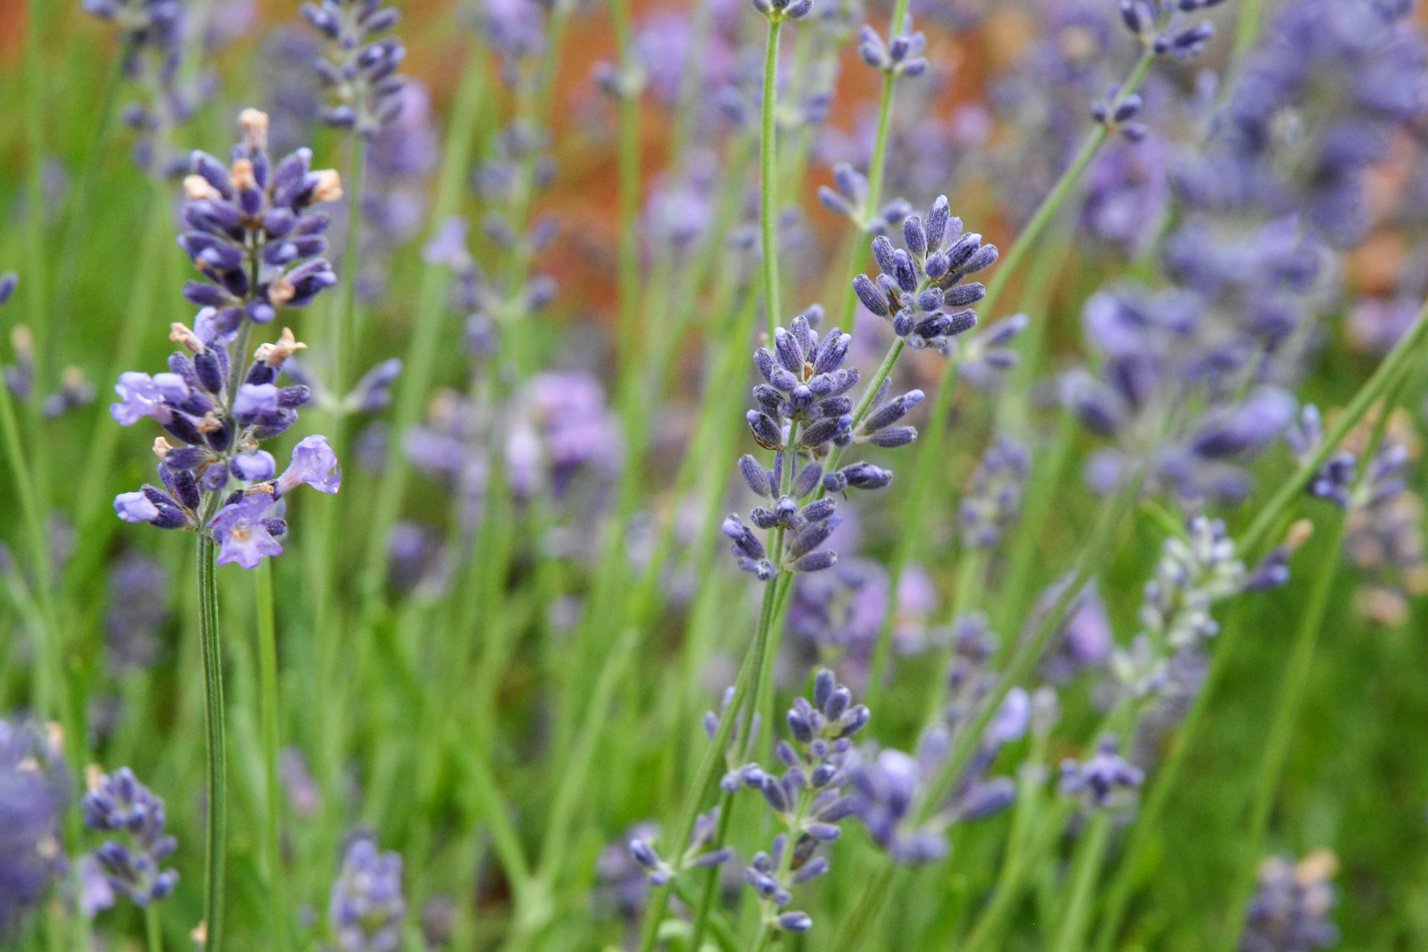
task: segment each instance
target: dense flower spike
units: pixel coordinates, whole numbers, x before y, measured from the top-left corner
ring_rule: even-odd
[[[325,85],[329,88],[333,102],[322,116],[326,122],[337,127],[351,129],[369,138],[394,121],[403,108],[401,93],[406,80],[395,72],[405,55],[405,48],[394,38],[374,39],[397,24],[400,14],[396,7],[382,7],[382,0],[322,0],[304,3],[301,9],[304,17],[329,40],[327,56],[314,62],[314,66]]]
[[[775,837],[770,851],[757,853],[743,876],[759,897],[763,918],[772,928],[799,933],[812,927],[812,920],[805,913],[786,910],[793,899],[791,889],[828,872],[828,858],[818,854],[819,846],[842,835],[837,823],[853,813],[853,803],[843,790],[848,781],[846,766],[853,755],[852,737],[865,727],[871,717],[866,706],[853,703],[851,690],[837,682],[832,671],[824,668],[815,675],[812,699],[797,698],[785,721],[788,738],[775,746],[784,771],[779,776],[752,762],[738,772],[744,786],[759,790],[783,831]]]
[[[335,173],[309,173],[307,150],[300,150],[269,171],[265,151],[267,116],[249,109],[242,114],[244,134],[231,171],[203,153],[195,153],[195,173],[185,183],[189,198],[185,213],[190,224],[213,229],[185,234],[182,244],[218,284],[190,283],[185,294],[201,306],[194,329],[175,323],[170,336],[182,348],[169,357],[169,372],[152,375],[130,371],[120,376],[110,414],[125,427],[150,417],[167,431],[153,443],[163,489],[150,485],[115,497],[115,511],[124,521],[209,532],[220,545],[218,561],[250,568],[282,551],[282,497],[304,483],[330,495],[340,488],[342,472],[324,437],[307,436],[295,447],[291,464],[279,477],[273,457],[260,444],[287,431],[297,421],[297,410],[312,398],[308,386],[280,384],[285,364],[303,345],[286,327],[277,341],[257,346],[250,364],[232,346],[246,346],[253,324],[271,323],[279,306],[303,304],[335,279],[325,261],[311,257],[320,252],[325,218],[304,212],[325,193],[337,194]],[[231,481],[247,485],[228,493]]]
[[[1239,952],[1308,952],[1332,948],[1338,944],[1339,932],[1330,919],[1338,897],[1332,881],[1338,866],[1336,857],[1327,850],[1309,854],[1297,863],[1290,858],[1279,856],[1268,858],[1259,866],[1257,891],[1247,904],[1244,928],[1239,940]]]
[[[67,775],[55,740],[45,737],[33,723],[0,719],[0,940],[12,938],[29,912],[41,901],[60,868],[60,821],[68,801]]]
[[[396,952],[402,945],[401,933],[407,910],[401,881],[402,861],[396,852],[379,852],[375,838],[371,834],[359,833],[349,838],[343,853],[340,872],[332,888],[327,920],[338,952]]]
[[[946,352],[953,338],[975,327],[977,319],[972,306],[986,294],[981,283],[963,283],[963,279],[988,267],[996,261],[999,254],[995,245],[983,244],[979,233],[964,233],[961,219],[951,215],[946,195],[938,197],[924,218],[909,216],[902,223],[905,248],[897,249],[885,235],[874,238],[871,250],[881,272],[876,280],[863,273],[854,279],[853,288],[863,305],[875,315],[890,319],[894,332],[915,348],[931,346]]]
[[[203,309],[195,323],[199,335],[206,343],[230,341],[238,332],[245,318],[257,324],[269,324],[282,307],[306,307],[318,293],[336,283],[336,277],[325,258],[327,219],[314,206],[338,200],[343,192],[335,170],[311,170],[311,151],[300,148],[272,166],[267,154],[268,116],[250,108],[240,116],[244,139],[234,147],[230,166],[203,152],[192,153],[191,173],[184,181],[186,200],[182,214],[189,229],[178,242],[206,280],[188,283],[184,296]]]
[[[176,839],[167,833],[164,802],[136,779],[127,766],[107,775],[96,774],[83,801],[85,824],[92,830],[121,834],[123,838],[106,840],[92,855],[110,887],[141,907],[168,897],[179,880],[176,870],[162,868],[162,863],[177,849]]]

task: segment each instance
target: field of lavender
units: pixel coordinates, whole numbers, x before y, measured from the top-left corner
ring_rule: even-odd
[[[1428,406],[1428,14],[1406,0],[495,0],[16,0],[0,5],[0,454],[0,948],[37,952],[542,950],[1224,952],[1428,949],[1428,660],[1421,442]]]

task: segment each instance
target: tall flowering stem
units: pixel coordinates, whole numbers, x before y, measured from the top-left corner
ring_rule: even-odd
[[[876,214],[880,206],[890,134],[895,85],[901,74],[898,70],[888,69],[884,71],[879,103],[879,109],[874,141],[868,167],[867,190],[862,213],[865,218]],[[898,34],[907,18],[910,0],[896,0],[890,20],[888,36],[894,36]],[[850,287],[845,293],[840,319],[841,326],[852,326],[857,304],[857,295]],[[846,270],[849,274],[858,271],[864,254],[860,241],[854,241],[852,255]]]
[[[215,541],[209,533],[199,532],[197,545],[200,631],[204,684],[207,783],[206,788],[207,807],[204,906],[205,949],[209,952],[221,952],[224,920],[224,872],[226,852],[227,800],[226,753],[221,646],[219,631],[217,590],[215,574]]]
[[[777,90],[780,38],[783,21],[782,15],[769,15],[763,80],[760,147],[760,212],[762,268],[765,320],[768,340],[772,341],[781,311],[777,248]]]

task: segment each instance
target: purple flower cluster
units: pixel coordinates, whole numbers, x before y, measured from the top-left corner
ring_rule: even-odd
[[[1284,389],[1266,384],[1253,385],[1262,368],[1245,362],[1261,346],[1241,328],[1228,327],[1201,296],[1183,291],[1152,292],[1137,286],[1120,286],[1096,294],[1085,304],[1084,321],[1089,338],[1102,359],[1097,375],[1078,370],[1066,377],[1062,397],[1086,429],[1116,441],[1117,447],[1094,455],[1087,476],[1095,488],[1105,492],[1132,467],[1144,467],[1153,485],[1187,498],[1241,499],[1251,487],[1243,464],[1268,448],[1292,422],[1296,403]],[[1185,404],[1193,394],[1208,406],[1197,418],[1185,412]],[[1245,387],[1230,387],[1249,375]]]
[[[29,327],[23,324],[14,324],[10,331],[10,341],[15,363],[0,365],[0,385],[6,386],[18,401],[29,401],[35,397],[37,389],[34,337]],[[64,369],[57,388],[42,400],[40,407],[42,415],[47,419],[52,419],[78,407],[92,403],[96,396],[96,389],[79,368],[71,366]],[[14,272],[0,273],[0,308],[7,303],[18,286],[18,278]]]
[[[126,78],[146,89],[146,98],[130,103],[124,113],[125,123],[141,135],[135,149],[135,160],[140,167],[167,176],[182,170],[181,160],[167,153],[169,134],[193,114],[199,96],[180,85],[180,67],[183,62],[187,7],[181,0],[82,0],[85,11],[100,19],[114,24],[120,34],[124,57],[122,67]]]
[[[1277,856],[1264,860],[1259,869],[1257,890],[1247,904],[1245,924],[1239,942],[1239,952],[1312,952],[1337,946],[1340,934],[1330,917],[1338,898],[1332,880],[1338,865],[1336,857],[1327,850],[1309,854],[1297,863],[1290,857]]]
[[[302,483],[331,494],[342,484],[337,459],[323,436],[307,436],[296,445],[289,468],[277,475],[275,460],[259,444],[289,430],[312,393],[307,387],[279,385],[285,362],[303,346],[286,328],[278,342],[261,344],[246,366],[243,353],[253,326],[272,322],[278,307],[305,303],[335,279],[320,258],[323,217],[306,213],[311,204],[341,192],[334,173],[311,173],[306,150],[300,150],[270,170],[264,149],[267,116],[250,109],[243,114],[244,135],[230,170],[203,153],[196,153],[184,218],[196,229],[184,235],[180,243],[214,283],[192,282],[185,290],[190,300],[202,305],[193,329],[174,323],[171,338],[183,348],[170,356],[168,373],[123,373],[115,389],[121,399],[111,406],[111,414],[122,426],[153,418],[180,446],[161,436],[153,444],[163,489],[151,485],[115,497],[115,509],[122,520],[207,532],[220,544],[218,563],[235,562],[249,569],[282,551],[282,498]],[[248,485],[227,493],[233,480]]]
[[[1411,598],[1428,590],[1428,555],[1425,551],[1422,499],[1408,485],[1417,440],[1410,424],[1401,412],[1390,418],[1382,442],[1359,476],[1360,462],[1370,427],[1362,426],[1321,468],[1307,486],[1308,493],[1349,511],[1344,551],[1365,580],[1355,599],[1361,613],[1380,624],[1397,625],[1407,620]],[[1291,448],[1301,460],[1313,454],[1323,442],[1323,426],[1317,406],[1307,405],[1286,438]]]
[[[1019,516],[1023,489],[1030,467],[1030,454],[1025,446],[1005,436],[998,436],[987,448],[972,475],[972,485],[959,504],[962,544],[969,549],[988,549],[996,546],[1005,532]]]
[[[1134,803],[1139,790],[1145,779],[1144,772],[1127,761],[1118,753],[1119,742],[1112,734],[1099,740],[1094,753],[1082,762],[1070,757],[1061,763],[1060,791],[1063,795],[1079,799],[1089,810],[1120,810]]]
[[[402,857],[396,852],[380,852],[375,837],[369,834],[356,834],[349,838],[344,848],[339,876],[333,884],[328,911],[328,924],[337,952],[396,952],[402,945],[401,932],[407,909],[401,881]]]
[[[875,842],[887,851],[895,863],[919,865],[938,861],[948,853],[944,831],[948,824],[986,819],[1008,809],[1015,801],[1015,785],[1008,777],[987,777],[1002,748],[1023,736],[1029,726],[1030,699],[1020,687],[1009,691],[986,729],[969,763],[954,783],[949,796],[939,803],[929,803],[930,787],[947,762],[958,731],[981,709],[996,679],[988,667],[997,645],[982,616],[965,616],[954,621],[954,655],[946,680],[949,700],[939,721],[923,730],[914,755],[891,748],[862,750],[848,769],[853,791],[853,808]]]
[[[965,233],[961,219],[951,215],[947,196],[939,196],[924,218],[909,215],[902,224],[905,247],[897,250],[886,236],[874,237],[871,250],[881,272],[876,280],[862,273],[854,279],[853,288],[866,309],[891,321],[894,333],[915,348],[932,346],[946,353],[953,338],[976,325],[976,315],[971,306],[985,296],[985,288],[979,282],[963,283],[963,279],[988,267],[996,261],[999,254],[995,245],[983,244],[979,233]]]
[[[837,839],[842,833],[837,823],[853,813],[853,802],[844,790],[848,782],[847,766],[854,752],[852,738],[866,726],[871,716],[866,706],[853,703],[851,689],[837,683],[832,671],[824,668],[815,675],[812,699],[797,698],[785,721],[790,740],[780,740],[775,749],[784,771],[778,775],[755,763],[746,764],[737,774],[745,787],[758,789],[784,832],[776,834],[770,851],[757,853],[745,871],[745,880],[759,896],[766,920],[782,931],[805,932],[813,925],[806,913],[786,910],[793,900],[791,889],[828,872],[828,858],[817,853],[820,845]]]
[[[397,118],[403,107],[402,91],[406,80],[395,73],[405,55],[405,48],[394,38],[374,39],[397,25],[400,15],[396,8],[381,6],[382,0],[321,0],[302,4],[301,14],[328,39],[328,55],[314,61],[314,66],[331,95],[332,103],[322,116],[329,125],[352,130],[370,139]]]
[[[68,776],[60,758],[59,745],[54,739],[44,737],[35,724],[0,719],[0,940],[12,936],[26,916],[42,899],[61,866],[60,819],[68,803]]]
[[[868,66],[888,74],[913,77],[920,76],[927,71],[928,62],[924,55],[927,40],[923,33],[912,31],[910,15],[904,22],[902,32],[886,41],[872,26],[864,25],[859,33],[859,55]]]
[[[835,502],[824,495],[852,488],[879,489],[892,482],[891,472],[861,461],[825,473],[821,460],[856,441],[889,448],[904,446],[916,439],[916,429],[899,422],[924,396],[917,390],[886,400],[887,383],[876,396],[877,405],[854,430],[852,401],[847,395],[860,380],[858,370],[844,366],[853,337],[835,328],[820,338],[814,329],[823,315],[816,306],[775,331],[774,350],[758,347],[753,360],[764,381],[752,391],[759,407],[745,415],[756,442],[775,453],[773,469],[766,469],[751,456],[741,458],[738,469],[751,490],[772,505],[754,507],[749,516],[756,527],[769,532],[783,548],[773,553],[736,514],[726,518],[722,527],[741,568],[767,582],[780,572],[813,572],[833,567],[837,554],[821,548],[840,523]]]
[[[177,840],[166,832],[166,816],[163,800],[138,781],[127,766],[112,773],[91,778],[91,788],[82,801],[85,823],[92,830],[120,834],[122,839],[107,840],[93,852],[93,857],[111,890],[125,896],[140,907],[169,897],[178,881],[177,871],[161,868],[161,864],[176,850]]]
[[[329,264],[323,257],[328,217],[316,211],[315,206],[342,198],[341,182],[335,170],[312,170],[310,150],[301,147],[273,165],[267,153],[268,116],[250,108],[240,115],[244,138],[234,148],[229,166],[207,153],[194,151],[191,161],[192,173],[184,181],[186,196],[182,215],[189,229],[180,236],[179,244],[206,280],[187,283],[184,296],[203,309],[195,322],[200,337],[227,343],[238,333],[245,319],[257,324],[271,323],[280,308],[302,308],[337,280]]]
[[[1200,21],[1187,26],[1180,14],[1197,12],[1220,4],[1224,0],[1120,0],[1119,7],[1122,22],[1127,30],[1143,45],[1158,55],[1170,54],[1182,58],[1188,58],[1199,54],[1214,34],[1213,25],[1207,21]]]
[[[635,831],[636,835],[629,837],[627,845],[628,853],[640,867],[647,882],[656,886],[664,885],[685,870],[717,867],[733,857],[733,850],[727,847],[707,849],[715,839],[721,810],[717,807],[697,817],[691,833],[689,844],[685,851],[672,862],[664,858],[657,849],[657,829],[646,828]]]
[[[1294,0],[1279,8],[1217,125],[1207,154],[1199,155],[1178,172],[1179,191],[1194,208],[1240,212],[1255,207],[1272,216],[1298,211],[1322,235],[1337,244],[1351,244],[1361,236],[1367,223],[1362,194],[1364,169],[1386,156],[1392,133],[1426,108],[1423,86],[1428,50],[1407,15],[1413,4],[1390,4],[1372,0]]]

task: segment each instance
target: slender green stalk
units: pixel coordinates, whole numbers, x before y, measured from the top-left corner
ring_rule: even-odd
[[[703,938],[710,921],[714,897],[718,891],[720,880],[720,870],[716,867],[706,871],[704,875],[704,883],[696,903],[689,903],[695,910],[689,948],[693,950],[700,950]],[[719,815],[715,836],[716,841],[721,843],[726,842],[732,815],[733,793],[722,790],[718,807]]]
[[[906,878],[908,872],[906,867],[895,865],[889,862],[863,892],[862,897],[832,948],[834,952],[854,952],[868,947],[863,942],[863,936],[877,919],[894,887]]]
[[[986,296],[978,306],[979,313],[993,316],[1012,278],[1071,196],[1077,185],[1109,134],[1106,126],[1098,124],[1087,137],[1076,156],[1038,207],[1030,220],[1001,260],[987,286]],[[913,498],[925,498],[930,483],[935,479],[942,461],[948,421],[955,389],[951,385],[956,372],[956,362],[948,362],[942,381],[935,394],[928,425],[907,490]],[[1122,86],[1119,96],[1123,99],[1135,92],[1143,82],[1154,59],[1154,52],[1147,48]]]
[[[1110,834],[1110,818],[1106,811],[1099,811],[1092,817],[1079,849],[1072,873],[1070,894],[1052,952],[1078,952],[1082,947],[1094,889],[1101,867]]]
[[[223,946],[224,876],[226,849],[227,798],[226,755],[222,669],[222,652],[219,631],[214,542],[207,532],[200,528],[197,545],[200,630],[204,676],[205,726],[207,745],[207,814],[204,906],[205,952],[221,952]]]
[[[637,91],[625,90],[618,104],[618,229],[619,233],[618,278],[620,349],[634,363],[638,361],[640,276],[639,252],[640,156],[640,100]],[[638,65],[633,48],[633,33],[629,0],[608,0],[615,31],[619,67],[623,75],[631,75]]]
[[[892,110],[897,74],[890,70],[884,72],[875,136],[868,168],[868,191],[864,206],[861,210],[863,221],[868,221],[878,214],[881,201],[891,124]],[[848,264],[840,278],[843,291],[843,303],[838,327],[852,327],[858,299],[847,276],[857,273],[867,252],[863,240],[856,240],[852,242]],[[889,37],[897,35],[906,19],[910,0],[896,0],[890,20]]]
[[[75,280],[81,270],[77,265],[81,258],[81,247],[93,222],[92,209],[98,170],[108,154],[108,146],[118,102],[118,92],[123,79],[123,65],[129,54],[127,39],[125,47],[106,72],[97,113],[97,120],[92,143],[88,149],[69,204],[61,260],[69,264],[60,270],[56,288],[51,335],[47,353],[40,356],[36,372],[37,379],[50,380],[56,366],[57,341],[64,338],[71,313]]]
[[[255,571],[255,580],[258,626],[259,685],[264,761],[264,781],[266,805],[263,862],[272,914],[274,940],[279,949],[288,948],[291,917],[289,894],[283,870],[281,827],[282,802],[279,781],[279,764],[281,753],[279,669],[271,560],[263,560]]]
[[[991,898],[966,939],[959,948],[963,952],[973,952],[994,947],[989,944],[1000,935],[1005,921],[1015,909],[1015,904],[1021,896],[1023,883],[1033,858],[1040,856],[1048,850],[1062,830],[1072,809],[1071,801],[1065,800],[1047,809],[1031,835],[1013,839],[1008,845],[1005,859]],[[1027,792],[1024,788],[1018,799],[1018,809]]]
[[[1274,800],[1275,791],[1289,753],[1306,686],[1313,669],[1315,651],[1339,572],[1342,545],[1347,526],[1346,514],[1336,514],[1327,545],[1314,571],[1313,585],[1293,641],[1282,686],[1279,692],[1254,784],[1247,824],[1241,834],[1242,855],[1251,859],[1242,865],[1242,872],[1236,876],[1230,900],[1224,947],[1229,948],[1238,936],[1244,917],[1244,901],[1250,892],[1262,841]]]
[[[777,86],[780,38],[783,21],[779,15],[769,17],[763,80],[760,149],[760,206],[762,270],[767,338],[771,345],[782,314],[779,301],[780,291],[777,248],[777,183],[778,173],[777,150]]]
[[[688,842],[707,790],[718,776],[727,744],[735,722],[751,692],[756,689],[758,676],[763,666],[780,600],[791,587],[785,583],[788,575],[781,574],[765,584],[758,626],[750,649],[746,652],[735,683],[733,696],[721,716],[698,767],[670,842],[678,849]],[[658,888],[652,893],[644,915],[640,952],[652,952],[657,941],[660,923],[664,916],[672,889],[667,885]]]
[[[696,952],[701,951],[703,936],[706,931],[710,932],[722,952],[738,952],[739,948],[737,938],[727,923],[720,916],[707,916],[705,926],[696,920],[687,948]],[[702,897],[696,897],[688,885],[676,879],[674,883],[674,893],[687,905],[691,906],[703,901]],[[717,883],[717,870],[710,870],[711,877],[710,881]]]
[[[145,908],[144,913],[147,952],[162,952],[163,948],[162,931],[158,905],[150,904]]]
[[[1175,789],[1189,749],[1208,712],[1211,697],[1223,676],[1239,638],[1240,626],[1230,626],[1219,636],[1204,682],[1180,728],[1178,736],[1163,766],[1154,775],[1151,786],[1129,838],[1120,868],[1107,893],[1106,909],[1095,947],[1100,952],[1110,952],[1130,902],[1138,867],[1171,792]],[[1290,506],[1299,499],[1304,487],[1368,411],[1409,369],[1428,339],[1428,303],[1416,320],[1353,399],[1317,449],[1278,490],[1241,537],[1239,550],[1250,555],[1263,546]]]

